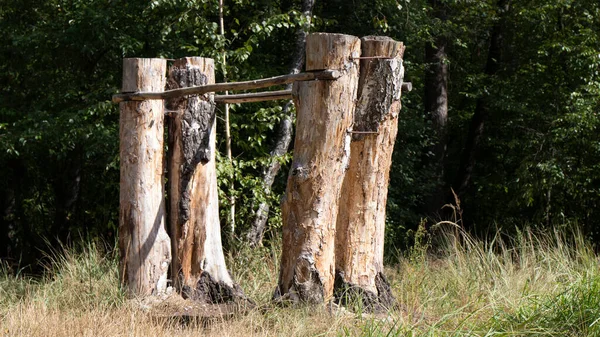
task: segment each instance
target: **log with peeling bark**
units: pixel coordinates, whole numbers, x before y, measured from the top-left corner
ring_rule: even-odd
[[[306,42],[306,70],[337,69],[345,72],[344,76],[334,81],[295,82],[293,88],[293,96],[297,111],[297,125],[293,159],[282,204],[283,242],[279,282],[275,295],[276,300],[298,302],[319,303],[332,299],[334,278],[334,249],[335,229],[341,186],[349,158],[350,136],[348,131],[351,127],[358,83],[358,62],[351,59],[360,55],[360,40],[351,35],[316,33],[308,36]]]
[[[343,184],[337,220],[336,247],[335,246],[336,264],[335,297],[338,302],[345,304],[349,301],[361,300],[365,309],[373,311],[391,307],[395,301],[383,272],[383,254],[386,206],[390,168],[394,143],[396,138],[403,74],[402,58],[404,49],[403,44],[386,37],[366,37],[361,40],[362,56],[369,57],[378,56],[391,57],[391,59],[361,59],[357,106],[355,110],[350,162]]]
[[[212,93],[171,99],[166,102],[167,108],[171,112],[169,122],[169,158],[168,162],[169,200],[170,212],[169,217],[174,253],[172,268],[173,281],[184,297],[209,303],[219,303],[246,299],[238,285],[234,283],[226,267],[221,241],[215,157],[215,140],[216,134],[215,105]],[[195,57],[176,59],[169,71],[167,89],[173,89],[214,83],[214,59]]]
[[[166,292],[167,282],[167,275],[171,259],[171,249],[170,240],[165,229],[165,207],[163,173],[163,158],[164,108],[163,101],[124,102],[120,104],[120,200],[119,245],[121,259],[120,264],[121,279],[131,295],[143,296]],[[123,60],[123,91],[162,91],[165,85],[166,60],[154,59],[132,58]]]

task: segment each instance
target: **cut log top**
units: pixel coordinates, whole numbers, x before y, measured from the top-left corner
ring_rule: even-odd
[[[352,65],[352,59],[360,56],[360,52],[356,52],[360,49],[360,39],[354,36],[341,34],[314,33],[307,36],[306,42],[307,46],[306,63],[306,70],[341,69],[346,69]],[[312,51],[309,54],[308,50]]]
[[[187,83],[197,83],[200,85],[206,85],[215,83],[214,72],[214,59],[210,58],[196,57],[184,57],[179,59],[174,60],[170,69],[171,72],[175,71],[181,73],[180,75],[174,74],[168,80],[167,89],[178,89],[182,87],[188,87]],[[179,83],[168,83],[178,78]],[[196,69],[193,71],[189,71],[192,69]],[[201,78],[194,78],[198,76]]]
[[[402,58],[404,53],[405,48],[402,42],[396,41],[389,37],[383,36],[366,36],[361,39],[361,43],[362,53],[361,57],[379,57]]]
[[[360,65],[361,69],[368,69],[371,65],[373,63],[378,61],[377,57],[396,58],[402,60],[405,48],[403,42],[396,41],[391,38],[384,36],[366,36],[361,39],[361,57],[365,58],[360,60]],[[364,84],[365,76],[367,76],[368,71],[361,71],[359,82],[359,93],[361,92]],[[402,90],[407,92],[412,90],[412,84],[406,86],[402,85]]]
[[[166,63],[164,59],[150,58],[125,58],[123,61],[123,66],[122,89],[123,92],[132,91],[147,91],[164,90],[159,86],[166,81]]]

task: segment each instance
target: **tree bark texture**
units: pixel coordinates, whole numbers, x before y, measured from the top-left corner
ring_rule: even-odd
[[[427,202],[426,209],[428,214],[433,215],[437,214],[444,204],[446,194],[443,183],[444,173],[444,166],[447,144],[448,100],[448,85],[447,44],[447,38],[440,33],[438,33],[433,42],[426,45],[426,62],[428,66],[425,75],[425,89],[424,104],[426,113],[431,120],[435,136],[435,144],[431,149],[434,155],[433,161],[434,177],[437,182],[436,187],[432,195]],[[439,0],[429,0],[429,4],[433,7],[434,16],[442,21],[446,21],[446,10],[443,3]]]
[[[274,148],[269,155],[273,158],[269,165],[263,169],[263,187],[266,195],[270,194],[272,185],[280,169],[281,165],[278,158],[286,154],[288,150],[292,137],[293,131],[293,124],[291,110],[293,102],[289,100],[283,108],[282,119],[279,126]],[[296,74],[300,72],[304,63],[304,59],[306,40],[311,21],[314,0],[303,0],[302,5],[302,14],[307,22],[296,31],[296,40],[294,54],[292,58],[292,62],[290,74]],[[262,242],[270,208],[268,203],[264,201],[259,204],[256,211],[254,221],[246,237],[251,246],[259,246]],[[291,89],[293,85],[289,84],[285,89]]]
[[[287,183],[287,188],[282,204],[283,234],[283,247],[279,283],[275,296],[295,302],[319,303],[330,299],[333,294],[334,272],[334,249],[335,229],[340,191],[350,152],[350,130],[352,122],[358,82],[358,62],[351,59],[360,55],[360,40],[352,35],[316,33],[308,36],[306,43],[306,70],[337,69],[346,71],[346,75],[334,81],[296,82],[293,87],[293,96],[297,111],[297,128],[294,147],[294,156]]]
[[[454,184],[454,189],[458,196],[462,197],[468,189],[474,167],[476,163],[476,155],[477,151],[480,146],[483,135],[485,122],[488,118],[490,113],[490,109],[487,96],[483,96],[478,98],[473,116],[470,123],[467,137],[461,158],[459,169]],[[486,61],[485,74],[489,77],[496,75],[499,71],[502,54],[502,49],[503,33],[505,22],[504,18],[510,7],[510,0],[498,0],[498,11],[500,18],[492,28],[488,56]]]
[[[172,272],[175,285],[181,291],[183,296],[209,303],[218,303],[235,300],[243,296],[241,290],[233,281],[226,267],[221,241],[215,155],[216,122],[215,105],[212,94],[202,94],[168,100],[166,105],[171,117],[169,119],[169,198],[170,212],[169,217],[174,253]],[[176,60],[169,71],[167,89],[173,89],[214,83],[214,60],[208,58],[190,57]]]
[[[168,269],[171,261],[171,243],[165,229],[165,205],[163,175],[164,157],[163,153],[164,115],[164,101],[128,102],[120,103],[120,203],[119,244],[121,256],[121,278],[131,295],[141,296],[161,293],[166,290]],[[132,91],[159,91],[164,89],[166,78],[166,59],[155,59],[132,58],[123,60],[123,92]]]
[[[403,43],[386,37],[366,37],[361,40],[362,56],[371,57],[375,56],[388,57],[393,59],[361,59],[358,93],[358,100],[355,111],[353,131],[374,133],[357,133],[352,136],[350,163],[343,182],[338,215],[335,250],[336,263],[335,296],[338,302],[345,304],[349,301],[361,300],[365,309],[373,311],[391,307],[395,301],[388,283],[384,275],[383,265],[385,220],[390,167],[392,162],[392,154],[398,127],[398,117],[401,105],[400,100],[404,71],[402,60],[404,49]]]

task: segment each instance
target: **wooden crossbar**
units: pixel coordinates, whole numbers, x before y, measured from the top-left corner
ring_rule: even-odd
[[[125,101],[132,101],[166,99],[190,95],[196,95],[211,92],[217,92],[233,90],[245,90],[269,87],[271,86],[288,84],[297,81],[322,80],[334,80],[339,78],[344,74],[340,71],[336,70],[326,70],[322,71],[307,72],[289,75],[285,75],[262,79],[240,82],[235,82],[221,83],[198,86],[169,90],[161,92],[134,92],[117,94],[113,95],[112,100],[115,104]]]
[[[250,93],[231,95],[214,95],[214,101],[218,103],[225,103],[232,104],[254,102],[266,101],[275,100],[286,100],[292,98],[292,90],[281,90],[277,91],[271,91],[254,93]],[[408,92],[412,91],[412,82],[404,82],[401,87],[402,92]]]
[[[271,91],[254,93],[250,93],[231,95],[214,95],[214,101],[218,103],[226,103],[231,104],[242,103],[255,102],[275,100],[280,100],[291,99],[292,95],[292,90],[280,90],[278,91]]]
[[[284,100],[292,98],[292,90],[281,90],[277,91],[268,91],[264,92],[250,93],[231,95],[214,95],[214,101],[218,103],[223,103],[232,104],[254,102],[266,101],[275,100]],[[404,82],[401,87],[402,92],[408,92],[412,91],[412,82]]]

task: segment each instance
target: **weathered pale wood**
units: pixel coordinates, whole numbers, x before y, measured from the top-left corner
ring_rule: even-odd
[[[187,95],[191,95],[204,94],[210,92],[222,92],[230,90],[247,90],[287,84],[297,81],[326,80],[334,80],[342,76],[342,72],[335,70],[325,70],[321,71],[307,72],[296,74],[292,74],[248,81],[211,84],[178,89],[154,91],[122,91],[122,93],[113,95],[112,99],[113,103],[119,103],[123,101],[136,100],[147,100],[175,98]]]
[[[344,72],[344,76],[334,81],[295,82],[293,88],[293,96],[297,111],[297,127],[294,149],[294,156],[288,179],[286,191],[282,205],[283,233],[283,246],[279,284],[275,298],[316,303],[331,299],[333,293],[334,269],[334,248],[335,226],[342,180],[349,158],[350,135],[347,131],[351,128],[358,81],[358,61],[351,61],[351,57],[360,55],[360,39],[350,35],[318,33],[309,35],[306,42],[306,70],[337,69]]]
[[[377,310],[384,307],[389,307],[395,302],[383,272],[383,254],[386,206],[389,177],[393,148],[396,136],[403,75],[402,59],[404,48],[403,44],[386,37],[366,37],[361,40],[362,56],[386,56],[392,59],[362,59],[360,67],[359,96],[354,116],[354,121],[350,162],[343,184],[340,202],[340,211],[337,218],[336,249],[336,276],[335,291],[337,300],[344,303],[353,297],[361,299],[367,310]]]
[[[121,257],[121,278],[131,295],[140,296],[163,293],[166,289],[168,268],[171,260],[171,249],[170,240],[165,229],[165,206],[163,176],[163,157],[164,110],[163,101],[124,102],[120,104],[120,203],[119,246]],[[161,59],[132,58],[123,60],[123,91],[148,91],[163,90],[165,85],[166,61]]]
[[[170,227],[173,238],[174,256],[172,273],[175,284],[185,297],[212,303],[225,302],[245,298],[239,287],[234,283],[226,267],[221,242],[215,157],[215,137],[216,133],[215,106],[212,93],[167,100],[167,109],[173,112],[169,121],[169,176]],[[173,89],[214,83],[214,59],[195,57],[176,59],[169,71],[168,88]]]

